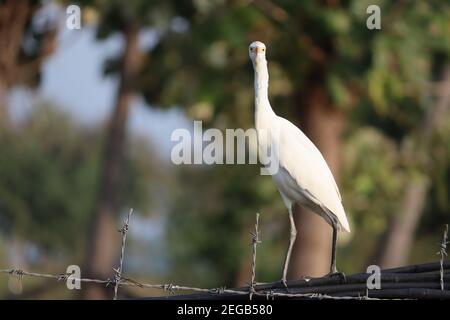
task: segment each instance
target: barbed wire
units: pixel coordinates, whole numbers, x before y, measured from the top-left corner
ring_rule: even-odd
[[[255,289],[256,265],[256,261],[257,245],[261,242],[259,239],[259,213],[256,213],[256,219],[254,232],[249,233],[252,235],[252,243],[251,241],[252,249],[252,261],[251,276],[251,280],[249,286],[250,295],[249,293],[249,299],[252,300],[253,294],[256,292]]]
[[[58,274],[42,273],[30,272],[20,269],[1,269],[0,273],[7,274],[11,276],[16,276],[21,282],[25,276],[31,277],[56,279],[58,281],[65,281],[70,277],[71,280],[87,283],[91,283],[100,284],[108,286],[113,284],[118,286],[127,287],[125,286],[153,289],[158,289],[171,292],[178,291],[192,291],[206,293],[229,293],[243,295],[249,294],[249,291],[244,291],[231,289],[227,289],[224,287],[214,288],[210,289],[170,284],[151,284],[137,281],[117,274],[114,279],[102,279],[80,278],[73,277],[73,274],[66,273]]]
[[[250,286],[248,291],[244,290],[228,289],[224,287],[212,288],[211,289],[170,284],[156,284],[144,283],[124,277],[122,277],[115,282],[115,281],[109,279],[103,280],[99,279],[79,278],[71,277],[72,280],[87,283],[103,284],[107,286],[112,284],[123,287],[127,286],[152,289],[158,289],[169,292],[173,295],[175,291],[191,291],[210,294],[224,294],[247,295],[254,294],[252,295],[263,296],[268,299],[276,297],[300,297],[326,299],[357,299],[359,300],[366,297],[359,298],[351,297],[337,297],[318,293],[300,294],[276,292],[272,290],[265,290],[261,292],[256,291],[253,286],[253,291]],[[0,273],[6,273],[12,276],[17,276],[21,282],[24,276],[43,278],[50,278],[55,279],[58,281],[66,281],[72,274],[52,274],[29,272],[19,269],[5,269],[0,271]]]
[[[434,297],[442,299],[450,299],[450,291],[444,289],[444,282],[450,280],[450,262],[445,260],[448,242],[448,225],[445,226],[443,239],[438,253],[441,257],[439,262],[407,266],[384,270],[381,274],[381,279],[385,290],[370,290],[370,297],[366,282],[370,274],[364,273],[355,274],[347,276],[345,280],[339,277],[330,277],[287,281],[288,289],[281,282],[265,283],[259,283],[255,282],[256,274],[256,262],[257,246],[260,242],[259,237],[259,213],[256,214],[255,230],[251,233],[252,239],[251,243],[252,249],[251,278],[247,287],[229,289],[225,287],[211,288],[204,288],[172,284],[155,284],[142,282],[123,276],[123,265],[125,257],[125,246],[133,209],[131,209],[119,232],[122,232],[122,242],[119,266],[113,269],[114,275],[112,279],[77,278],[71,273],[63,273],[57,274],[30,272],[15,268],[0,270],[0,274],[7,274],[11,277],[16,277],[22,286],[23,277],[32,277],[54,279],[59,282],[68,280],[109,286],[114,284],[114,300],[117,300],[119,287],[133,287],[162,290],[169,293],[174,298],[180,297],[201,298],[247,297],[251,300],[255,296],[269,300],[277,298],[351,300],[415,299],[421,297]],[[176,291],[190,291],[195,293],[185,296],[173,296]],[[441,290],[436,290],[438,285]]]
[[[438,253],[437,251],[437,255],[440,255],[440,282],[441,290],[444,291],[444,260],[447,255],[447,245],[449,244],[448,237],[449,226],[446,223],[444,230],[443,239],[441,243],[440,244],[440,249]]]
[[[114,296],[114,300],[117,300],[118,288],[122,274],[124,256],[126,240],[131,216],[133,213],[133,209],[130,209],[130,210],[126,219],[124,222],[123,227],[118,231],[122,233],[122,243],[121,248],[120,263],[118,268],[114,269],[115,273],[115,279]]]

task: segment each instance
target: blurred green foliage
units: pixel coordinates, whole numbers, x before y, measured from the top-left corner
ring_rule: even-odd
[[[359,271],[372,257],[379,238],[393,215],[398,214],[405,183],[418,176],[428,176],[431,186],[411,261],[434,260],[443,224],[449,220],[450,204],[450,119],[448,113],[428,146],[419,145],[426,110],[437,102],[432,84],[450,59],[450,6],[448,1],[437,0],[385,1],[380,0],[304,1],[289,0],[259,1],[230,0],[156,1],[134,0],[125,1],[78,0],[82,7],[89,6],[98,13],[98,39],[102,40],[117,32],[123,32],[124,25],[131,21],[141,29],[154,28],[158,38],[156,46],[148,49],[146,62],[134,84],[150,105],[163,108],[182,107],[190,118],[203,121],[205,125],[220,128],[248,128],[253,126],[253,73],[247,54],[248,44],[256,39],[265,42],[268,49],[271,103],[277,113],[299,123],[298,109],[309,83],[320,82],[336,108],[342,108],[346,115],[347,127],[341,146],[343,163],[340,184],[346,209],[353,224],[351,238],[343,238],[338,263],[345,272]],[[250,235],[256,212],[261,212],[261,245],[258,250],[258,281],[277,280],[288,239],[286,211],[270,178],[258,175],[258,166],[244,165],[222,166],[169,168],[175,176],[167,221],[168,264],[167,273],[171,281],[204,286],[232,284],[242,271],[250,251]],[[78,246],[72,239],[79,239],[95,194],[101,136],[96,132],[86,133],[62,115],[38,110],[21,129],[0,128],[0,226],[8,233],[15,233],[50,248]],[[152,156],[142,145],[127,153],[127,182],[124,186],[122,204],[137,207],[146,205],[150,178],[156,172],[148,169]],[[368,30],[366,7],[377,3],[381,8],[382,30]],[[113,57],[104,63],[106,74],[117,72],[118,60]],[[423,167],[422,153],[432,161]]]
[[[69,116],[53,107],[43,106],[36,106],[28,120],[21,125],[0,127],[0,229],[5,236],[13,235],[20,239],[33,242],[49,253],[73,255],[77,256],[84,247],[89,217],[97,192],[99,158],[101,150],[102,134],[97,130],[86,130],[71,120]],[[150,152],[148,144],[135,139],[131,141],[125,159],[126,179],[122,187],[123,198],[121,203],[125,210],[132,202],[137,210],[146,209],[149,204],[149,192],[150,170],[155,160]]]

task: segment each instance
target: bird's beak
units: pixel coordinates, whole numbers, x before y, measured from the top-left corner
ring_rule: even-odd
[[[257,47],[255,47],[255,51],[257,55],[258,54],[262,51],[261,48]]]

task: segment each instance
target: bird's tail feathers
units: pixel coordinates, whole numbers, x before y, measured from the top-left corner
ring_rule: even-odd
[[[345,232],[350,233],[351,231],[349,223],[347,218],[345,214],[344,213],[343,217],[340,217],[339,222],[339,223],[341,227]]]

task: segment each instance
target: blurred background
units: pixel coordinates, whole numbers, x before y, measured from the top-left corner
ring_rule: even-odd
[[[256,40],[266,42],[270,77],[270,99],[275,112],[297,124],[321,150],[337,180],[353,233],[339,235],[338,270],[348,273],[363,272],[370,263],[386,267],[436,261],[444,225],[450,221],[450,9],[449,1],[400,1],[332,0],[314,1],[276,0],[108,1],[96,0],[76,1],[0,0],[0,11],[0,269],[13,268],[39,272],[62,273],[71,264],[81,265],[82,277],[111,278],[119,260],[121,236],[118,230],[130,207],[135,209],[128,235],[124,272],[127,277],[154,283],[167,282],[200,287],[239,286],[250,280],[251,236],[256,212],[261,213],[257,268],[257,282],[279,281],[289,237],[287,212],[270,177],[259,175],[259,165],[173,165],[170,159],[172,131],[177,128],[192,130],[194,120],[202,120],[204,128],[253,128],[253,71],[248,56],[248,44]],[[296,210],[295,218],[299,232],[289,272],[291,280],[303,275],[320,276],[328,272],[332,230],[321,218],[307,211]],[[0,273],[0,298],[111,298],[111,288],[83,283],[82,290],[69,290],[59,282],[25,277],[22,288],[16,278]],[[366,8],[373,3],[381,8],[381,30],[368,30]],[[67,6],[77,4],[81,10],[81,29],[67,28]],[[149,290],[126,288],[119,290],[123,298],[162,294]]]

